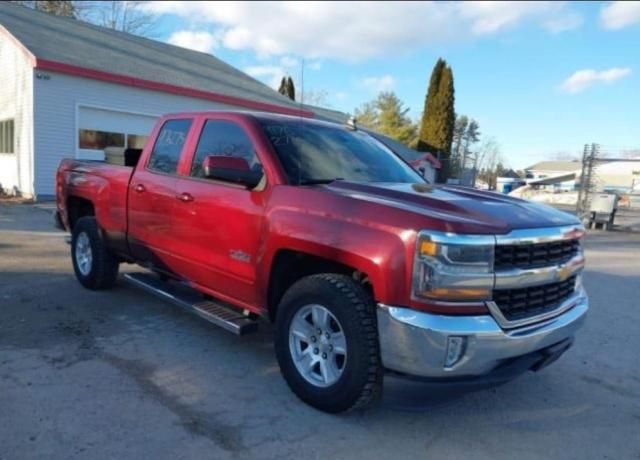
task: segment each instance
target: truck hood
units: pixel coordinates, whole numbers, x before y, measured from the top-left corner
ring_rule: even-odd
[[[503,234],[515,229],[548,227],[579,224],[579,220],[574,216],[545,205],[523,200],[492,192],[481,191],[465,187],[440,185],[436,186],[425,184],[366,184],[343,181],[336,181],[325,187],[332,192],[355,199],[403,210],[445,223],[445,227],[455,232],[466,233],[471,229],[477,232]]]

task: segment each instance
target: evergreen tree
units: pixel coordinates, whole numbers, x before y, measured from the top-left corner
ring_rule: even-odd
[[[395,139],[407,145],[411,144],[416,139],[417,128],[407,115],[409,108],[405,108],[403,103],[394,92],[381,92],[375,100],[365,103],[355,110],[355,116],[359,125],[360,125]]]
[[[454,84],[452,70],[443,59],[438,59],[432,72],[428,90],[425,100],[425,105],[420,130],[418,145],[418,150],[431,152],[439,155],[442,163],[442,168],[439,173],[439,180],[444,181],[450,176],[451,164],[451,148],[455,121],[454,102]]]
[[[280,83],[278,90],[279,93],[285,95],[287,95],[287,82],[286,77],[283,76]]]
[[[463,139],[468,127],[469,121],[468,117],[465,115],[461,115],[456,117],[453,134],[451,159],[452,167],[452,174],[457,175],[459,169],[459,165],[461,161],[463,143]]]
[[[383,92],[379,94],[377,101],[378,113],[378,131],[407,145],[415,138],[417,129],[410,119],[407,115],[409,108],[404,108],[403,103],[393,92]]]
[[[463,135],[462,141],[464,144],[461,154],[462,155],[461,162],[461,167],[464,169],[466,166],[466,160],[471,152],[470,147],[474,144],[478,142],[480,137],[479,125],[477,121],[471,119],[468,124],[467,128]]]
[[[361,107],[355,109],[354,115],[357,121],[357,124],[369,129],[376,131],[378,130],[378,119],[377,104],[377,100],[373,100],[365,103],[360,106]]]
[[[292,79],[290,76],[287,78],[286,85],[286,93],[285,93],[291,100],[295,101],[295,87]]]

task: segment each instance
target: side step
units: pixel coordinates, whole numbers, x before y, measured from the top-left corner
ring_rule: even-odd
[[[203,299],[201,294],[185,285],[180,283],[163,281],[153,274],[141,273],[124,274],[125,280],[131,284],[144,290],[162,299],[167,300],[186,310],[196,314],[204,319],[237,335],[242,335],[257,331],[258,325],[257,321],[249,318],[237,309],[221,301]]]

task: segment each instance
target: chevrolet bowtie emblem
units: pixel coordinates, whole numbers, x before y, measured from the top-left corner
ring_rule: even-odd
[[[572,267],[568,266],[563,266],[558,270],[557,275],[559,281],[564,281],[569,277],[572,272]]]

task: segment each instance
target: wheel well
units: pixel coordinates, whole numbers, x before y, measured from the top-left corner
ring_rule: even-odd
[[[68,198],[67,205],[67,209],[70,227],[73,229],[77,221],[82,217],[91,216],[95,216],[95,211],[94,206],[92,202],[86,199],[72,196]]]
[[[269,316],[271,320],[275,319],[277,307],[285,292],[297,281],[307,276],[322,273],[334,273],[347,275],[362,283],[373,297],[373,288],[366,274],[352,267],[327,259],[306,253],[292,250],[281,250],[275,255],[270,274],[268,293],[268,306]]]

